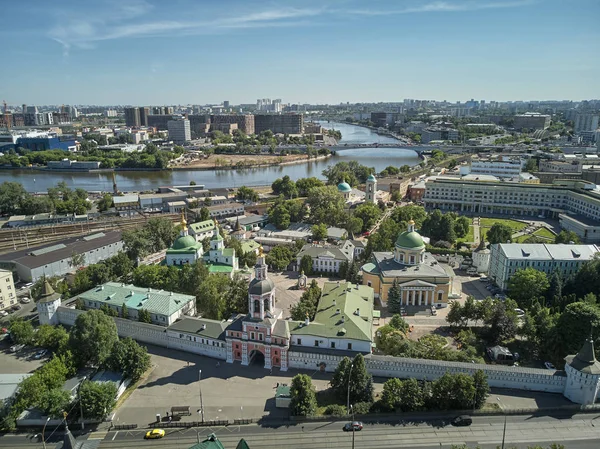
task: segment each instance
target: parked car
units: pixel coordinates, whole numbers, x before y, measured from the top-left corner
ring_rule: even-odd
[[[7,312],[3,310],[1,311],[0,312],[0,317],[5,317],[9,315],[8,312]]]
[[[525,311],[521,309],[517,308],[514,309],[514,310],[518,317],[523,317],[525,315]]]
[[[556,368],[552,363],[547,361],[548,362],[544,362],[544,365],[546,369],[551,370],[556,370]]]
[[[347,423],[344,425],[343,430],[346,431],[358,431],[362,430],[363,426],[362,422],[356,421],[352,421],[354,422]]]
[[[166,432],[162,429],[154,429],[149,431],[145,434],[145,439],[159,439],[164,437]]]
[[[437,311],[436,309],[432,307],[431,309],[431,313],[434,317],[435,316],[437,315]]]
[[[470,416],[466,415],[460,415],[451,421],[452,425],[457,426],[470,426],[472,423],[472,419]]]
[[[20,302],[24,304],[27,304],[31,302],[31,299],[27,297],[24,297],[20,299]]]
[[[487,282],[485,283],[489,282],[489,278],[485,276],[481,276],[479,280],[482,282]]]
[[[14,353],[24,348],[26,346],[23,344],[16,344],[10,347],[10,352],[12,352]]]
[[[21,305],[17,304],[14,305],[10,308],[15,311],[19,310],[23,307]]]
[[[46,349],[42,349],[35,353],[36,354],[32,357],[36,360],[38,360],[45,356],[48,352],[48,350]]]

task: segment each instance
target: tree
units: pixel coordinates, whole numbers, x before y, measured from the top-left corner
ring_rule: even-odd
[[[473,375],[473,383],[475,388],[474,403],[474,408],[478,409],[482,407],[485,403],[489,395],[490,391],[487,376],[483,370],[477,370]]]
[[[542,272],[530,267],[523,269],[518,269],[510,278],[508,284],[508,294],[511,299],[515,300],[520,307],[526,310],[530,308],[534,300],[538,300],[543,301],[549,287],[549,282],[546,273]]]
[[[19,210],[21,202],[25,199],[29,197],[29,195],[21,184],[17,182],[3,182],[0,186],[0,213],[4,215],[13,215]]]
[[[106,361],[106,365],[108,369],[117,372],[122,372],[127,377],[131,378],[132,382],[136,382],[146,371],[150,366],[150,357],[147,352],[146,348],[141,346],[132,339],[128,337],[120,340],[114,345],[112,353]]]
[[[486,240],[493,244],[502,243],[506,243],[511,240],[513,231],[512,232],[512,228],[502,223],[495,223],[489,230],[486,235]]]
[[[524,167],[524,171],[527,172],[536,172],[538,169],[537,163],[536,159],[532,158],[529,158],[526,163]]]
[[[290,408],[291,414],[295,416],[313,416],[316,412],[317,404],[315,392],[309,375],[303,374],[299,374],[294,376],[291,383],[290,392],[291,397]]]
[[[350,216],[346,221],[346,225],[345,227],[346,231],[350,234],[357,234],[361,232],[363,228],[363,223],[362,219],[359,218],[354,216]]]
[[[555,242],[553,243],[560,244],[560,243],[567,244],[572,242],[575,244],[580,244],[580,239],[578,235],[574,232],[572,231],[562,230],[555,238]]]
[[[328,234],[327,226],[323,223],[319,223],[321,224],[316,224],[311,227],[311,232],[313,240],[322,241],[327,240]]]
[[[114,320],[98,310],[91,310],[78,316],[70,332],[69,345],[78,365],[82,367],[86,365],[99,366],[110,356],[113,346],[118,340],[118,336],[116,326]]]
[[[249,188],[245,186],[242,186],[237,190],[236,197],[239,200],[247,200],[252,202],[256,202],[259,200],[259,196],[257,192],[253,189]]]
[[[424,400],[423,391],[416,379],[412,378],[403,381],[401,391],[401,407],[404,412],[408,412],[421,410],[424,406]]]
[[[108,194],[104,194],[100,200],[98,200],[97,206],[99,212],[103,212],[108,210],[109,208],[113,206],[113,200],[111,195],[107,193]]]
[[[349,387],[350,391],[350,403],[363,402],[373,402],[373,384],[372,377],[368,372],[362,354],[357,354],[352,361],[346,357],[339,363],[334,373],[330,383],[334,392],[338,398],[345,400]]]
[[[41,396],[39,406],[45,415],[54,418],[58,418],[62,417],[64,411],[66,411],[71,401],[71,397],[70,392],[66,391],[59,387],[50,390],[46,390]]]
[[[494,300],[492,304],[492,307],[484,321],[489,327],[488,331],[490,340],[495,343],[499,343],[514,338],[518,329],[516,312],[514,310],[517,304],[508,298],[506,301]]]
[[[78,253],[80,254],[73,253],[71,257],[71,259],[70,263],[72,267],[76,269],[84,265],[85,265],[85,253]]]
[[[344,217],[345,201],[334,186],[325,186],[323,187],[317,187],[313,188],[308,192],[307,203],[310,209],[310,220],[314,223],[323,223],[332,226],[336,226],[340,223]]]
[[[464,238],[468,233],[470,229],[470,223],[471,225],[470,219],[464,216],[459,216],[456,220],[454,224],[454,230],[458,238]]]
[[[320,187],[324,186],[324,183],[316,177],[311,177],[307,178],[301,178],[296,181],[296,187],[298,191],[299,196],[303,197],[307,196],[309,190],[315,187]]]
[[[204,316],[211,319],[220,320],[224,318],[227,310],[227,296],[229,279],[225,276],[209,276],[203,280],[197,288],[196,293],[198,309],[202,311]]]
[[[150,324],[152,323],[152,319],[151,314],[147,309],[140,309],[138,312],[138,321],[141,322]]]
[[[302,257],[300,262],[300,266],[299,268],[302,273],[303,271],[306,276],[311,275],[313,271],[313,261],[310,255],[307,254]]]
[[[398,314],[394,314],[389,323],[390,326],[395,329],[405,334],[409,331],[409,326],[405,319],[400,315]]]
[[[387,305],[389,313],[399,313],[401,308],[401,291],[399,287],[396,279],[395,278],[392,286],[388,291],[388,298]]]
[[[354,216],[361,219],[363,222],[363,226],[362,230],[365,231],[370,230],[374,226],[381,216],[382,212],[376,204],[370,203],[363,203],[356,208],[354,212]]]
[[[21,319],[13,321],[9,328],[10,335],[13,341],[18,344],[28,344],[33,341],[34,333],[33,327],[30,321],[25,321]]]
[[[295,320],[302,321],[307,317],[312,320],[315,316],[319,298],[321,297],[322,291],[315,280],[313,280],[306,291],[302,295],[299,302],[292,306],[290,310],[292,318]]]
[[[402,399],[402,389],[403,383],[400,379],[396,378],[390,378],[384,383],[381,398],[381,402],[383,406],[389,410],[394,410],[400,406]]]
[[[275,270],[285,270],[292,260],[294,256],[293,251],[288,247],[279,245],[272,248],[269,252],[266,257],[266,263],[270,266]]]
[[[409,206],[399,207],[394,209],[391,215],[391,218],[398,223],[407,223],[412,219],[415,223],[416,228],[420,228],[423,224],[427,217],[427,214],[424,208],[425,207],[413,205],[407,205]]]
[[[440,239],[438,240],[443,240],[452,243],[456,242],[456,235],[454,225],[454,218],[448,214],[444,214],[440,222],[440,226],[439,230],[440,234]]]
[[[298,196],[298,190],[294,181],[293,182],[287,174],[283,178],[279,178],[275,180],[272,184],[272,189],[274,193],[278,195],[282,195],[288,199]]]
[[[210,219],[210,212],[208,208],[203,206],[203,207],[200,208],[199,215],[199,220],[202,221],[206,221]]]
[[[69,335],[65,329],[61,326],[54,326],[45,324],[39,326],[38,330],[35,334],[35,341],[38,346],[57,352],[61,352],[67,349],[69,339]]]
[[[466,320],[463,313],[463,309],[461,305],[458,301],[451,301],[450,304],[450,308],[446,319],[448,323],[452,326],[461,327],[466,327]]]
[[[475,390],[474,382],[472,377],[466,374],[453,374],[445,373],[442,377],[433,382],[432,389],[432,402],[436,404],[436,408],[443,410],[462,410],[471,408],[474,402]]]
[[[283,204],[278,204],[269,209],[269,221],[279,229],[282,230],[286,229],[290,226],[291,222],[291,218],[290,213],[287,207]]]
[[[565,354],[576,354],[581,348],[586,339],[592,334],[596,340],[600,326],[600,308],[596,305],[590,304],[583,302],[576,302],[566,306],[565,310],[558,319],[554,327],[554,331],[549,338],[549,346],[551,347],[556,359],[558,354],[560,358]]]
[[[114,408],[116,401],[117,388],[113,382],[105,382],[101,383],[88,381],[86,380],[80,385],[79,396],[83,413],[84,419],[102,419]]]

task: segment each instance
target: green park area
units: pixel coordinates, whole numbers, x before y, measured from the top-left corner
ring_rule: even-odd
[[[515,240],[516,243],[523,243],[532,236],[538,237],[540,239],[545,241],[545,243],[554,243],[555,241],[556,235],[551,231],[546,228],[540,228],[531,234],[527,234],[517,237]]]
[[[466,236],[462,238],[457,239],[456,243],[456,247],[459,247],[461,243],[473,243],[474,241],[474,232],[473,227],[474,226],[470,225],[469,230]]]
[[[513,230],[513,234],[523,230],[528,226],[525,223],[518,221],[510,219],[481,218],[480,218],[480,233],[481,237],[486,238],[488,230],[495,224],[501,224],[505,225],[509,227]]]

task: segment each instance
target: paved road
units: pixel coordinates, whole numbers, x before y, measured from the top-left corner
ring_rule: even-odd
[[[167,436],[161,440],[147,442],[143,440],[144,430],[126,431],[94,432],[88,437],[102,440],[100,448],[156,447],[165,448],[187,448],[210,433],[216,433],[226,448],[234,448],[241,437],[245,438],[251,447],[259,447],[263,449],[277,449],[282,447],[319,449],[351,447],[352,434],[342,432],[343,422],[320,422],[285,426],[263,427],[256,425],[220,427],[216,428],[167,429]],[[494,448],[501,443],[504,421],[503,416],[474,417],[472,426],[458,428],[447,425],[442,420],[434,421],[397,422],[372,424],[365,423],[364,430],[355,434],[357,448],[382,449],[401,448],[449,448],[453,444],[466,444],[471,447]],[[600,445],[600,414],[582,414],[570,416],[565,414],[549,416],[507,416],[506,447],[525,448],[529,445],[540,444],[544,447],[553,442],[563,443],[566,449],[597,449]],[[41,443],[31,441],[28,435],[8,435],[0,437],[0,447],[41,448]],[[60,436],[54,435],[52,439],[55,443]]]

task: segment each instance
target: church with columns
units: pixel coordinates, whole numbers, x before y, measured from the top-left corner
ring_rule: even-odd
[[[447,305],[449,296],[452,292],[452,283],[454,275],[452,268],[440,265],[436,260],[433,255],[425,250],[425,244],[421,236],[415,229],[415,223],[411,220],[408,225],[408,229],[397,236],[393,252],[374,252],[370,260],[362,267],[363,275],[363,284],[374,289],[375,296],[385,307],[387,303],[389,290],[396,281],[401,293],[401,305],[406,306],[436,307],[439,303],[443,308]]]

